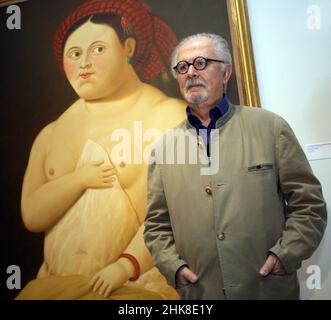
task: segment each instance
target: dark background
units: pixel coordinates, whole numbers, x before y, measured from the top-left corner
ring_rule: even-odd
[[[32,0],[19,4],[21,11],[21,30],[7,30],[6,21],[9,16],[6,12],[6,7],[0,8],[0,30],[1,42],[0,59],[1,67],[0,94],[1,120],[0,124],[1,152],[0,178],[2,199],[0,203],[1,251],[0,277],[1,299],[12,299],[18,294],[18,290],[9,290],[6,286],[6,280],[9,276],[6,272],[8,265],[18,265],[21,270],[23,288],[27,282],[34,278],[42,262],[43,256],[43,234],[34,234],[27,231],[22,222],[20,214],[20,202],[22,182],[32,144],[36,136],[44,126],[53,121],[77,98],[62,72],[56,63],[52,47],[53,35],[59,23],[82,1],[78,0]],[[214,32],[222,35],[231,43],[227,13],[225,0],[145,0],[153,9],[153,13],[161,17],[171,25],[179,39],[191,34],[199,32]],[[235,103],[239,102],[235,77],[233,76],[229,88],[230,100]],[[170,95],[178,95],[176,84],[174,80],[168,87],[161,88]],[[155,80],[154,85],[161,86],[161,81]]]

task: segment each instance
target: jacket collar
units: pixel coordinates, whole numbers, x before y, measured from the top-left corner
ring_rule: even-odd
[[[220,117],[217,121],[216,124],[216,128],[220,128],[221,127],[231,119],[235,111],[235,105],[233,105],[228,99],[228,104],[229,106],[227,112]],[[185,119],[182,123],[181,127],[187,130],[193,129],[195,130],[194,126],[192,126],[188,119]]]

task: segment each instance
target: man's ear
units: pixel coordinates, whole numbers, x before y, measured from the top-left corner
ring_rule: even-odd
[[[224,73],[223,79],[223,83],[225,86],[228,82],[232,74],[232,65],[226,65],[226,67]]]
[[[124,47],[127,57],[128,58],[133,58],[135,52],[136,44],[136,40],[134,38],[130,37],[125,40]]]

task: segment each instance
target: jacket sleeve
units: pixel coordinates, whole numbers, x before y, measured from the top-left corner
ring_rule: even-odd
[[[147,213],[145,221],[144,239],[147,247],[151,253],[156,266],[165,277],[170,285],[174,287],[176,286],[175,277],[177,270],[182,266],[187,264],[184,260],[180,259],[176,249],[171,223],[163,187],[160,164],[155,161],[149,165],[148,174],[148,188]]]
[[[321,186],[318,180],[314,175],[307,159],[292,130],[285,120],[278,118],[276,128],[276,161],[278,169],[279,181],[280,188],[285,201],[285,209],[286,219],[285,228],[281,237],[270,251],[279,257],[288,273],[293,272],[301,267],[302,261],[309,258],[317,248],[323,236],[326,227],[327,217],[326,204],[323,198]]]

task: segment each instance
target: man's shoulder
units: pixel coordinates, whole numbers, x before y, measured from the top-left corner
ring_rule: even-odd
[[[237,105],[233,105],[234,110],[235,108],[235,113],[245,120],[254,121],[274,121],[280,119],[281,117],[275,113],[268,110],[264,109],[261,107],[256,107]]]
[[[187,118],[186,118],[180,122],[173,128],[171,128],[175,130],[179,129],[183,129],[183,130],[188,128],[187,124],[188,122]]]

